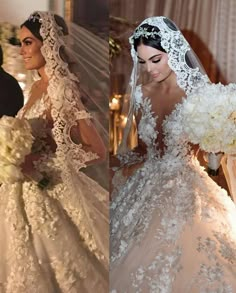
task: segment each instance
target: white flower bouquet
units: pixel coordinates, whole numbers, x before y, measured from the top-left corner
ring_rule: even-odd
[[[20,165],[24,162],[26,156],[31,152],[31,148],[33,143],[33,137],[31,133],[31,128],[27,120],[5,116],[0,119],[0,183],[13,183],[22,180],[23,176]]]
[[[188,95],[188,96],[183,102],[181,111],[183,127],[184,132],[191,143],[195,144],[199,144],[200,148],[205,151],[211,153],[215,153],[222,152],[228,154],[236,154],[236,84],[230,84],[226,86],[220,84],[209,84]]]

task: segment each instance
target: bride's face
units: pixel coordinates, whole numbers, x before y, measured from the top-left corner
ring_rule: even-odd
[[[24,26],[23,26],[20,31],[21,50],[20,53],[23,57],[24,62],[26,70],[31,70],[35,69],[38,70],[44,66],[45,65],[45,61],[40,49],[42,46],[42,42],[38,39]]]
[[[143,65],[145,68],[150,74],[155,81],[160,82],[164,80],[170,75],[172,71],[169,66],[167,62],[168,62],[168,57],[167,53],[163,52],[152,47],[141,44],[137,47],[137,52],[139,63]]]

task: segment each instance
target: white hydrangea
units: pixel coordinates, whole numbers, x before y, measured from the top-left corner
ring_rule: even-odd
[[[220,84],[209,84],[188,95],[184,101],[180,113],[182,117],[183,129],[190,142],[199,145],[201,149],[207,152],[223,152],[229,154],[236,154],[236,84],[230,84],[226,86],[219,83]]]

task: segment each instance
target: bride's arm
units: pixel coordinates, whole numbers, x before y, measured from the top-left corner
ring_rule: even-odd
[[[122,155],[112,155],[110,158],[110,167],[113,168],[122,168],[123,170],[123,175],[127,177],[131,175],[137,169],[142,165],[147,151],[146,146],[138,137],[137,146],[135,147],[130,151]],[[140,120],[141,115],[139,112],[135,117],[136,125],[138,125]]]
[[[106,147],[98,131],[91,120],[85,119],[83,119],[78,122],[77,121],[77,125],[72,127],[70,133],[73,143],[77,144],[81,144],[84,151],[88,152],[92,152],[97,154],[99,158],[96,159],[88,162],[85,164],[89,165],[95,162],[98,162],[103,161],[106,159],[107,151]]]
[[[75,145],[80,145],[85,152],[91,152],[97,155],[98,158],[92,159],[84,163],[87,165],[91,165],[95,163],[99,163],[105,160],[107,156],[107,150],[108,146],[105,146],[103,138],[101,133],[99,133],[100,127],[96,126],[96,122],[90,114],[86,108],[81,98],[81,94],[83,92],[79,84],[73,83],[72,88],[71,99],[77,100],[75,104],[71,109],[76,113],[66,113],[67,118],[68,116],[68,121],[74,121],[74,126],[71,127],[70,132],[70,136],[72,143],[77,144]],[[87,117],[81,118],[76,117],[82,112],[87,113]],[[92,101],[94,99],[90,97]],[[106,119],[106,117],[103,118]]]
[[[229,191],[231,195],[233,201],[236,203],[236,155],[225,155],[222,161],[222,168],[228,185]]]

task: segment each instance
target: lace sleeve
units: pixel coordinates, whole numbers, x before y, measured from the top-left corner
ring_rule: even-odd
[[[65,79],[60,82],[60,85],[55,88],[49,87],[49,96],[53,97],[51,103],[51,112],[54,124],[52,132],[57,145],[57,154],[60,159],[72,165],[77,171],[91,163],[100,159],[104,159],[105,150],[105,146],[92,121],[92,117],[91,113],[87,112],[81,101],[78,84],[74,81],[69,79]]]

